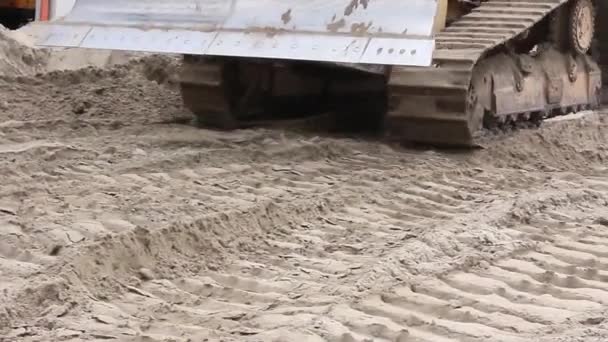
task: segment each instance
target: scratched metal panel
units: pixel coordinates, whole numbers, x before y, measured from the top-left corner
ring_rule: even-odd
[[[288,33],[272,36],[262,33],[222,32],[217,37],[208,50],[206,54],[225,56],[247,56],[263,58],[273,58],[320,61],[331,61],[347,63],[357,63],[365,50],[368,39],[364,38],[337,36],[314,36]]]
[[[164,0],[77,0],[72,11],[66,16],[63,22],[70,23],[83,23],[93,25],[116,25],[143,28],[168,28],[198,30],[217,29],[232,13],[234,0],[174,0],[170,1]]]
[[[432,34],[435,14],[437,13],[437,0],[240,0],[235,2],[235,10],[222,27],[229,29],[236,29],[244,27],[257,27],[261,28],[270,27],[285,30],[344,33],[349,34],[357,32],[371,34],[380,33],[402,35],[428,36]]]
[[[195,30],[212,26],[222,27],[226,29],[271,28],[285,30],[346,33],[359,32],[430,36],[437,8],[437,0],[409,0],[405,1],[387,0],[172,0],[77,0],[71,13],[65,19],[69,22],[84,22],[92,24],[117,24],[129,26],[188,28]]]
[[[53,25],[46,30],[42,32],[40,39],[50,46],[75,47],[79,47],[83,40],[86,36],[90,29],[90,27],[83,26],[79,27],[65,26],[57,25]]]
[[[430,65],[433,56],[435,40],[412,39],[402,38],[372,38],[364,54],[360,60],[361,63],[376,64],[399,65],[426,66]]]
[[[215,36],[215,33],[183,30],[175,30],[167,31],[158,29],[144,30],[129,28],[99,27],[94,27],[87,35],[80,45],[80,47],[87,48],[91,48],[117,50],[123,50],[165,53],[196,54],[204,54]]]
[[[432,33],[437,7],[436,0],[227,0],[77,0],[73,10],[64,18],[48,24],[51,31],[63,33],[43,37],[39,44],[46,46],[77,46],[92,48],[174,53],[207,54],[230,56],[315,60],[328,62],[415,65],[430,65],[434,46]],[[406,49],[407,53],[377,53],[380,48],[401,51]]]

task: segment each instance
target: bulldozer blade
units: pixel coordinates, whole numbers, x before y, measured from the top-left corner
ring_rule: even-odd
[[[47,25],[37,45],[51,47],[72,47],[164,53],[263,58],[389,65],[430,66],[435,45],[433,33],[441,1],[431,0],[217,0],[77,0],[71,12],[64,17],[41,25]]]

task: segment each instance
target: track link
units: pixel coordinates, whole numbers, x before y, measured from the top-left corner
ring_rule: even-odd
[[[388,80],[389,98],[388,128],[392,133],[412,141],[427,143],[471,146],[475,144],[475,136],[485,128],[494,128],[528,121],[537,122],[546,117],[599,106],[601,83],[601,71],[595,62],[587,55],[572,56],[571,52],[562,52],[550,46],[545,46],[533,57],[527,52],[519,53],[511,46],[526,35],[551,13],[568,2],[563,0],[526,1],[488,0],[449,26],[436,37],[437,46],[432,67],[394,67]]]

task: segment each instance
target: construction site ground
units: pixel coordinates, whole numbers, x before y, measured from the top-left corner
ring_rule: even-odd
[[[52,52],[30,47],[27,32],[0,31],[0,341],[358,341],[506,341],[608,341],[608,121],[602,111],[546,122],[538,129],[529,129],[488,137],[483,149],[464,151],[408,147],[386,140],[329,134],[320,128],[303,130],[277,127],[222,132],[191,127],[171,75],[178,61],[170,56],[131,57],[124,54],[73,50]]]

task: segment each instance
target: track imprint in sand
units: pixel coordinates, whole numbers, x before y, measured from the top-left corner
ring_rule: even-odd
[[[378,156],[361,153],[348,153],[326,159],[308,158],[293,166],[276,164],[278,155],[271,152],[256,163],[227,168],[217,167],[172,168],[168,163],[128,163],[131,173],[124,174],[120,162],[115,166],[118,176],[105,176],[98,192],[120,180],[124,186],[112,189],[115,196],[131,191],[124,181],[152,185],[158,190],[140,192],[139,196],[159,196],[170,186],[185,199],[210,196],[212,187],[216,207],[224,197],[227,208],[197,219],[141,231],[120,220],[114,220],[115,237],[101,239],[90,236],[94,243],[67,251],[64,261],[50,268],[68,281],[47,279],[36,292],[52,288],[62,300],[56,301],[43,316],[58,328],[50,336],[90,339],[148,336],[151,340],[220,338],[224,340],[278,341],[290,339],[340,341],[414,341],[487,340],[488,336],[504,341],[521,341],[540,332],[552,333],[574,322],[596,322],[605,308],[602,255],[594,244],[602,244],[602,225],[594,224],[595,216],[604,214],[608,184],[596,178],[592,192],[582,177],[567,173],[548,181],[544,175],[514,170],[477,170],[467,175],[449,171],[417,177],[392,165],[369,167]],[[440,157],[425,157],[426,163],[439,165],[449,162]],[[102,229],[110,225],[91,217],[91,224]],[[300,199],[276,202],[288,194],[299,194]],[[195,194],[187,190],[193,180],[200,186]],[[28,331],[36,336],[45,332],[40,327]],[[78,294],[84,289],[90,298],[84,301]],[[570,194],[556,191],[568,184]],[[273,179],[273,188],[259,187]],[[21,327],[11,332],[13,336],[24,333]],[[241,196],[240,211],[231,210],[239,200]],[[65,303],[78,302],[75,307],[66,307]],[[594,269],[576,268],[595,264]],[[14,298],[27,298],[28,291]],[[548,278],[546,271],[556,272]]]
[[[0,192],[0,333],[8,341],[60,340],[65,341],[360,341],[593,341],[607,337],[608,243],[608,185],[606,120],[600,112],[577,120],[553,122],[538,130],[518,131],[487,142],[484,150],[467,153],[405,149],[383,141],[361,140],[280,129],[253,129],[230,132],[217,132],[168,123],[184,112],[175,89],[149,81],[143,74],[154,59],[105,70],[91,69],[0,80],[0,99],[8,105],[0,121],[0,173],[4,177]],[[19,99],[41,94],[37,103]]]
[[[430,279],[408,287],[397,287],[388,294],[384,293],[367,298],[357,305],[360,311],[372,316],[389,318],[394,329],[402,328],[409,331],[409,335],[417,340],[439,341],[444,340],[491,341],[529,341],[531,337],[540,333],[558,336],[554,330],[566,330],[559,325],[571,326],[570,324],[596,325],[604,322],[608,297],[608,264],[604,263],[605,236],[592,233],[577,234],[559,229],[559,233],[538,244],[535,249],[521,251],[508,258],[501,259],[475,270],[453,272],[435,279]],[[545,234],[542,229],[527,226],[526,234]],[[602,230],[598,225],[590,229]],[[402,321],[406,324],[401,325],[393,323]]]

